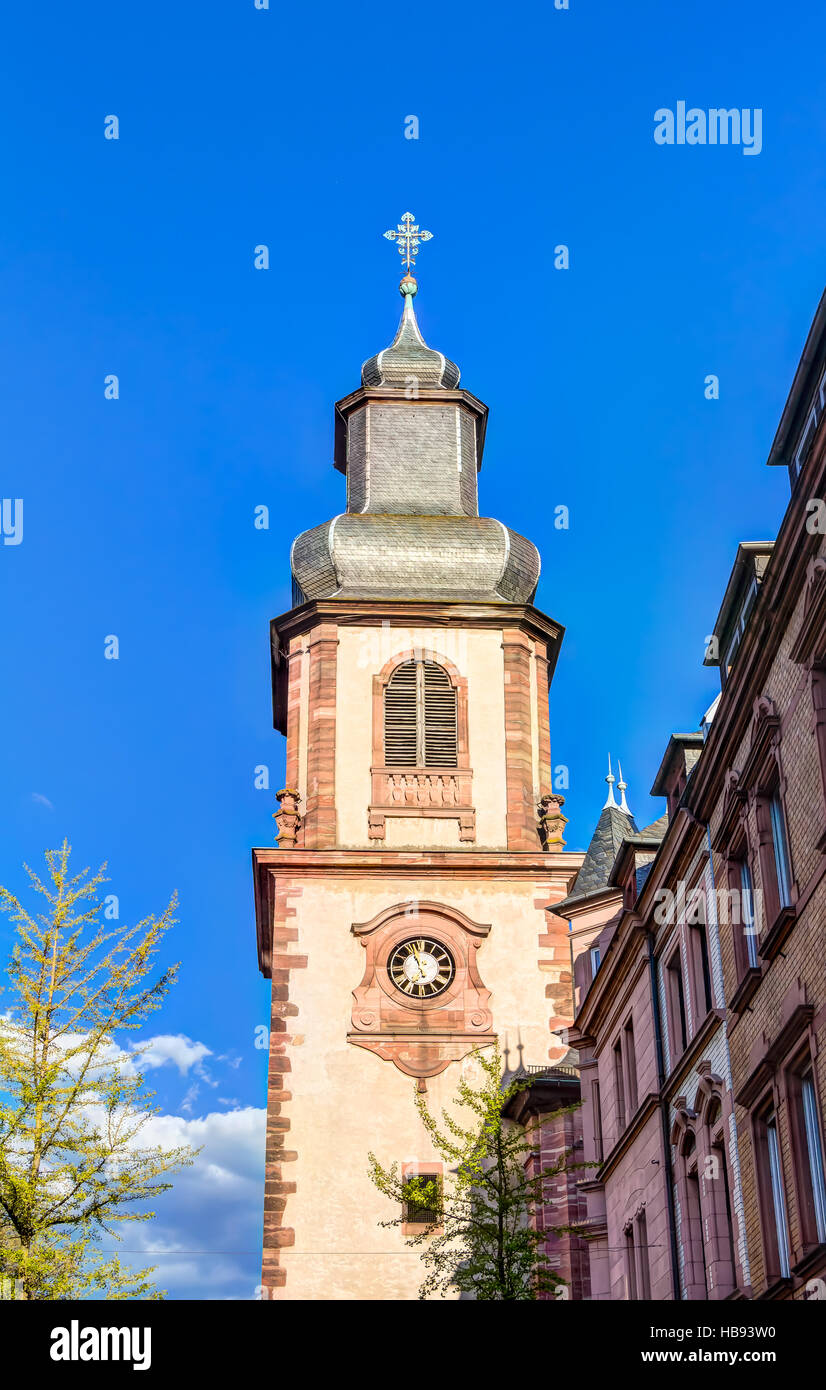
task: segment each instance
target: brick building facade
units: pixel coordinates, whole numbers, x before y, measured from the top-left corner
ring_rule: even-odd
[[[790,469],[791,499],[775,542],[740,545],[705,661],[720,668],[722,692],[696,732],[671,736],[651,794],[666,797],[667,815],[643,832],[609,804],[594,835],[604,853],[588,856],[568,899],[548,911],[570,914],[578,1008],[572,1040],[580,1050],[585,1157],[594,1171],[580,1186],[586,1200],[591,1293],[594,1299],[812,1298],[826,1295],[826,1188],[823,1120],[826,1079],[826,501],[826,300],[823,296],[768,461]],[[614,859],[606,865],[606,811],[612,823]]]

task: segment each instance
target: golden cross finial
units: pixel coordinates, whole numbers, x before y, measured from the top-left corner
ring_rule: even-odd
[[[419,243],[432,239],[432,232],[421,230],[415,222],[413,214],[406,212],[397,226],[397,230],[388,230],[383,234],[385,238],[397,242],[397,248],[409,275],[414,264],[419,247]]]

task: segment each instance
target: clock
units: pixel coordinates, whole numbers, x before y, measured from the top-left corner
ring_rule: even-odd
[[[415,999],[431,998],[443,992],[452,982],[455,972],[455,964],[452,954],[436,940],[424,937],[417,937],[402,941],[394,949],[388,961],[388,971],[393,984],[404,994]]]

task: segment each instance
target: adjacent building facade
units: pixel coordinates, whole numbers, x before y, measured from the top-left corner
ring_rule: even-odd
[[[578,1007],[572,1041],[580,1049],[585,1157],[595,1168],[584,1184],[592,1298],[714,1299],[826,1297],[826,1188],[823,1120],[826,1085],[826,462],[826,295],[817,312],[768,462],[789,467],[792,495],[776,541],[741,544],[707,651],[706,664],[719,666],[722,690],[697,732],[672,734],[651,793],[666,798],[666,817],[640,833],[629,819],[610,866],[590,852],[567,901],[549,910],[570,913]],[[621,812],[608,808],[595,832],[596,849],[605,847],[608,815],[615,843]]]

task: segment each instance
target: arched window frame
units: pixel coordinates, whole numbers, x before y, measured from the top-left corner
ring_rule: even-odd
[[[368,814],[370,840],[385,839],[385,820],[388,815],[393,816],[457,819],[459,823],[459,839],[463,842],[475,842],[475,810],[473,804],[468,729],[468,682],[452,661],[437,651],[427,648],[413,648],[394,654],[373,678],[371,801]],[[388,767],[385,763],[385,691],[395,671],[410,660],[432,661],[445,671],[456,694],[457,722],[457,759],[455,767]]]
[[[415,648],[396,655],[389,660],[374,679],[373,688],[373,741],[372,760],[374,769],[384,766],[385,752],[385,691],[397,669],[411,661],[432,662],[443,669],[456,693],[457,715],[457,769],[466,769],[470,767],[469,756],[467,708],[467,679],[461,675],[453,663],[436,651],[422,648]],[[421,764],[414,764],[407,770],[430,771]]]
[[[676,1101],[677,1114],[671,1131],[671,1142],[676,1151],[675,1176],[678,1202],[683,1216],[689,1213],[691,1205],[689,1180],[696,1176],[700,1205],[701,1245],[690,1222],[681,1221],[680,1238],[684,1254],[685,1298],[718,1300],[727,1298],[737,1288],[736,1242],[733,1177],[726,1134],[725,1086],[722,1078],[713,1073],[706,1061],[699,1065],[700,1076],[693,1109],[689,1109],[683,1096]],[[731,1227],[729,1232],[723,1183],[712,1181],[710,1161],[721,1152],[731,1207]]]

